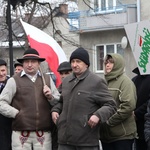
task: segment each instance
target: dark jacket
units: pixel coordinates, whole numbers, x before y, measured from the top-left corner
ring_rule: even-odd
[[[148,102],[147,109],[147,113],[145,115],[145,121],[146,119],[145,124],[145,130],[144,128],[145,138],[146,142],[149,142],[150,144],[150,99]],[[150,148],[150,147],[149,146],[149,148]]]
[[[150,83],[150,75],[140,75],[139,69],[137,68],[136,68],[132,71],[137,75],[132,79],[136,87],[137,95],[137,100],[136,107],[134,112],[136,120],[137,128],[137,130],[139,138],[140,139],[144,140],[144,126],[145,120],[144,116],[147,111],[147,104],[149,99],[150,101],[150,84],[147,83]]]
[[[116,106],[116,105],[113,99],[108,90],[106,82],[101,78],[88,70],[87,70],[78,78],[76,78],[74,74],[69,75],[63,80],[62,87],[62,94],[61,103],[55,105],[52,111],[56,112],[61,113],[57,123],[58,129],[58,143],[62,144],[66,144],[78,146],[96,146],[100,143],[98,143],[99,135],[99,125],[98,125],[93,128],[92,128],[88,125],[88,121],[91,115],[95,114],[96,116],[100,118],[100,123],[105,121],[115,112]]]

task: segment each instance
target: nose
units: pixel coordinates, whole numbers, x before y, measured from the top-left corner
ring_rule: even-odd
[[[106,63],[105,65],[106,67],[109,66],[109,63]]]
[[[28,63],[28,66],[31,66],[32,62],[30,60]]]
[[[74,67],[77,65],[76,61],[75,61],[71,63],[71,66]]]

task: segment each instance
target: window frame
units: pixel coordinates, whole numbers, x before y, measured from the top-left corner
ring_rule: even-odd
[[[114,51],[113,49],[114,53],[118,53],[117,49],[118,51],[117,47],[120,45],[121,47],[121,43],[108,43],[106,44],[98,44],[94,46],[94,53],[93,57],[94,55],[93,59],[94,63],[93,61],[94,66],[92,67],[94,67],[94,71],[97,73],[104,73],[104,70],[99,70],[98,67],[98,59],[97,54],[98,56],[97,47],[103,46],[105,48],[103,49],[104,53],[103,51],[104,57],[101,59],[105,60],[104,59],[107,53],[107,46],[109,45],[113,45],[114,47]],[[123,52],[122,56],[124,57],[124,50],[122,47],[122,52]],[[102,61],[102,63],[101,66],[103,63]]]
[[[111,8],[110,6],[109,8],[110,1],[112,1],[112,0],[97,0],[98,5],[99,6],[95,7],[95,0],[91,0],[90,3],[90,7],[93,8],[93,12],[96,14],[102,14],[111,13],[119,11],[122,11],[124,9],[117,6],[117,0],[113,0],[113,1]],[[105,5],[103,8],[102,5],[102,1],[105,1]]]

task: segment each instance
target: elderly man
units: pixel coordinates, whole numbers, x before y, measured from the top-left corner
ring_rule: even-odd
[[[8,117],[13,118],[12,125],[12,150],[51,150],[51,130],[52,122],[50,112],[51,107],[49,102],[53,103],[55,101],[59,100],[60,95],[53,82],[49,75],[43,74],[39,71],[40,62],[44,61],[46,59],[40,57],[38,52],[34,49],[29,49],[24,52],[23,58],[17,59],[17,61],[23,64],[23,71],[14,75],[13,77],[9,79],[3,91],[0,96],[0,113]]]
[[[11,119],[6,117],[1,114],[0,115],[0,147],[1,147],[0,149],[5,150],[11,150]],[[9,77],[7,75],[7,63],[2,59],[0,59],[0,94],[4,88]]]
[[[90,62],[89,59],[89,55],[86,50],[82,48],[78,48],[71,54],[70,61],[73,72],[69,75],[63,79],[62,86],[62,95],[59,103],[53,107],[52,111],[52,115],[53,121],[57,124],[58,128],[58,144],[59,142],[58,150],[99,150],[99,127],[101,122],[105,122],[116,110],[116,104],[108,90],[106,82],[101,78],[93,73],[89,71]]]

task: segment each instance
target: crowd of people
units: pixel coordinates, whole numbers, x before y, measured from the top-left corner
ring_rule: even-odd
[[[81,47],[80,47],[72,52],[69,61],[62,62],[57,69],[60,75],[62,82],[57,88],[54,82],[50,75],[43,73],[40,67],[40,63],[46,60],[45,58],[41,58],[37,50],[30,48],[25,51],[21,59],[19,57],[14,65],[15,74],[10,78],[7,74],[7,64],[4,59],[0,59],[0,150],[100,150],[100,142],[103,150],[150,150],[150,93],[149,95],[150,87],[148,83],[150,79],[150,75],[141,75],[138,67],[133,70],[134,73],[138,75],[131,79],[125,74],[125,59],[119,54],[110,53],[105,56],[104,61],[104,79],[89,70],[90,62],[88,51]]]

